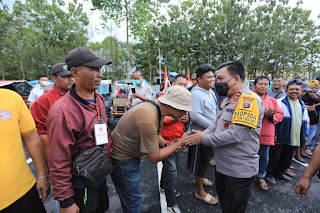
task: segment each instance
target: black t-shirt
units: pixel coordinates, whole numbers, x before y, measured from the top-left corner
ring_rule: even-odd
[[[319,116],[320,106],[317,106],[315,111],[308,111],[308,113],[310,120],[310,125],[315,125],[319,123]],[[306,106],[313,106],[318,103],[320,103],[319,97],[318,100],[315,100],[310,97],[309,94],[307,94],[302,97],[302,101],[304,102]]]

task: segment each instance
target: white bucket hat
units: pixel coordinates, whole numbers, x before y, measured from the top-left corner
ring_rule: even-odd
[[[176,109],[184,111],[193,111],[192,107],[191,106],[191,92],[183,87],[179,86],[172,86],[168,88],[164,96],[161,97],[157,100],[163,104],[168,105]]]

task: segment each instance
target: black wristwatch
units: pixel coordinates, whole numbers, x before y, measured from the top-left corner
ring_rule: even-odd
[[[169,143],[168,142],[164,144],[166,145],[163,146],[163,148],[168,146]]]

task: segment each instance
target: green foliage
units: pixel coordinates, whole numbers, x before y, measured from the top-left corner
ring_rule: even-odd
[[[34,79],[38,73],[44,73],[48,74],[52,65],[64,60],[65,55],[72,49],[79,46],[86,46],[88,41],[86,36],[87,32],[85,28],[89,22],[86,13],[83,12],[83,7],[81,4],[77,5],[70,2],[67,8],[67,13],[60,8],[64,5],[64,1],[58,0],[47,3],[46,1],[30,0],[26,0],[25,5],[18,0],[14,4],[12,13],[8,13],[11,18],[6,32],[6,36],[1,35],[1,39],[5,39],[4,46],[0,55],[4,65],[5,75],[5,79]]]

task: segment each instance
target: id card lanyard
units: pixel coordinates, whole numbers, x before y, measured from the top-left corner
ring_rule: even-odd
[[[103,119],[103,115],[100,107],[95,103],[90,103],[94,105],[97,110],[98,114],[98,119],[94,119],[93,121],[94,129],[94,133],[95,141],[96,145],[103,145],[108,144],[108,139],[107,124],[106,120]]]

